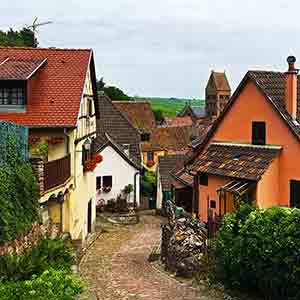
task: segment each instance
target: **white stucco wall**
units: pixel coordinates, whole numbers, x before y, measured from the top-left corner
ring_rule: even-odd
[[[134,188],[134,176],[137,170],[121,157],[111,146],[108,146],[99,153],[103,156],[103,161],[96,167],[95,172],[95,177],[102,176],[112,176],[112,190],[108,193],[101,192],[101,194],[97,193],[97,200],[103,199],[107,204],[107,200],[114,199],[119,195],[126,185],[131,184]],[[136,196],[137,206],[141,205],[140,204],[140,175],[136,175]],[[130,198],[129,202],[134,203],[134,192],[130,193]]]

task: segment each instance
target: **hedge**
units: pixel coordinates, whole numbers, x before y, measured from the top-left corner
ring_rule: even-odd
[[[238,212],[231,214],[225,216],[219,234],[217,238],[215,251],[217,272],[218,277],[226,284],[246,290],[257,291],[268,299],[300,299],[300,209],[295,209],[274,207],[269,209],[253,209],[248,206],[243,206]]]

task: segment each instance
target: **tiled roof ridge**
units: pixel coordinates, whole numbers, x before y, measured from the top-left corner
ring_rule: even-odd
[[[48,47],[50,48],[43,47],[39,48],[29,47],[25,47],[7,46],[0,46],[0,49],[6,49],[23,50],[43,50],[43,51],[45,50],[50,51],[48,50],[57,51],[91,51],[94,49],[90,48],[70,48]]]

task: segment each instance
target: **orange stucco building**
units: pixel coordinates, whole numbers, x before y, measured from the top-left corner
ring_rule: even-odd
[[[195,147],[195,152],[187,167],[190,173],[194,175],[194,210],[202,221],[207,221],[208,211],[220,216],[234,209],[238,198],[254,203],[259,207],[264,208],[275,206],[281,206],[300,207],[300,168],[298,164],[300,156],[300,79],[294,66],[295,57],[288,57],[289,70],[285,72],[249,71],[242,81],[222,113],[214,124],[204,140]]]

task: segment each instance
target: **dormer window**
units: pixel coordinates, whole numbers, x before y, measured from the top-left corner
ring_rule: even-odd
[[[1,61],[0,62],[0,111],[18,111],[21,107],[22,111],[25,107],[27,101],[26,97],[27,89],[26,89],[28,81],[33,77],[42,66],[46,63],[47,59],[40,60],[24,59],[14,59],[9,57]]]
[[[0,87],[0,105],[13,105],[24,106],[25,104],[25,89],[21,87],[8,87],[10,88],[4,87]]]
[[[19,108],[23,109],[26,104],[26,82],[24,81],[0,81],[0,108],[1,110],[5,109],[19,109]]]

